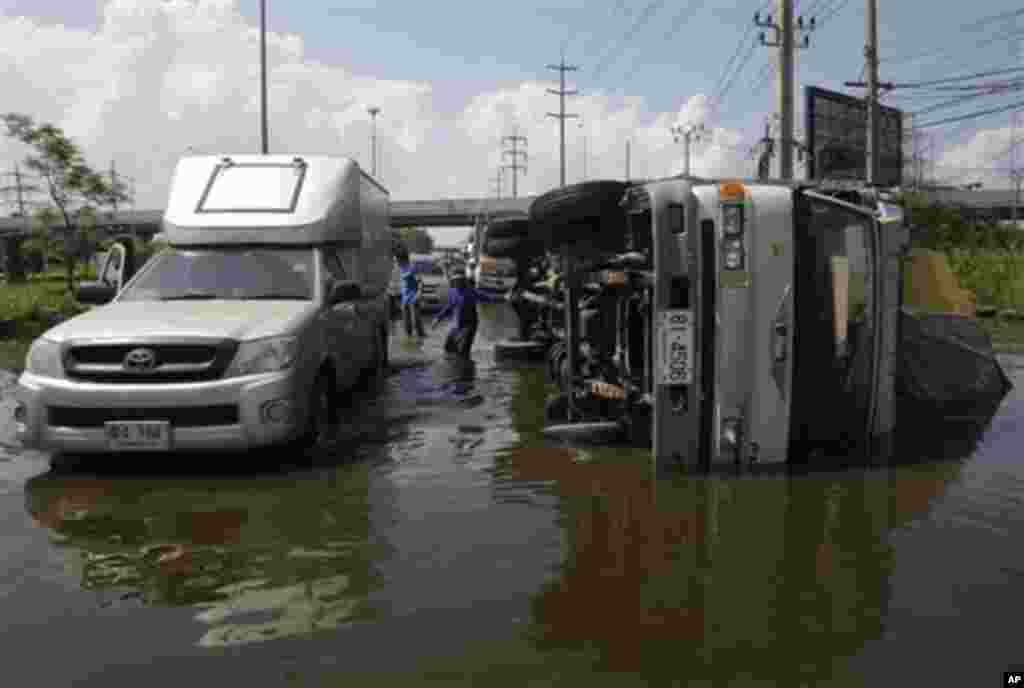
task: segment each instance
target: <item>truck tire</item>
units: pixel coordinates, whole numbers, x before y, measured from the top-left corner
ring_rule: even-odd
[[[493,220],[487,225],[486,234],[487,239],[512,238],[524,238],[529,234],[530,222],[528,218],[502,218]]]
[[[310,392],[306,423],[304,430],[298,441],[298,448],[308,451],[322,451],[328,446],[331,432],[336,428],[338,420],[338,406],[332,378],[327,369],[323,369],[318,373]]]
[[[622,440],[624,433],[622,424],[611,421],[598,421],[596,422],[578,422],[549,425],[543,428],[542,432],[545,437],[572,443],[607,444],[618,442]]]
[[[516,340],[502,340],[494,344],[494,353],[496,358],[522,360],[533,360],[544,357],[547,352],[548,348],[544,343],[531,340],[526,341]]]
[[[588,244],[602,251],[620,251],[625,249],[626,216],[619,204],[629,185],[622,181],[605,180],[586,182],[552,190],[536,198],[530,206],[532,235],[545,242],[549,246],[559,246],[576,243]]]
[[[509,237],[493,238],[489,237],[485,243],[485,254],[495,258],[512,258],[518,260],[526,259],[544,254],[544,248],[541,242],[522,237]]]

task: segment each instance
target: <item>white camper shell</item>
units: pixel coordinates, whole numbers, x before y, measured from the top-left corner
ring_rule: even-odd
[[[349,159],[325,156],[241,155],[185,157],[177,164],[163,223],[167,245],[133,276],[120,271],[116,280],[91,285],[78,298],[102,305],[50,329],[34,342],[18,385],[17,434],[24,445],[63,452],[104,453],[112,452],[241,450],[296,441],[303,446],[327,447],[338,420],[339,400],[360,381],[379,380],[387,366],[390,319],[387,290],[392,264],[388,193]]]
[[[168,242],[175,246],[250,244],[299,245],[336,244],[360,248],[358,280],[373,291],[385,291],[391,276],[392,260],[388,193],[351,159],[332,156],[260,155],[251,154],[228,156],[192,156],[181,159],[175,170],[163,223]]]

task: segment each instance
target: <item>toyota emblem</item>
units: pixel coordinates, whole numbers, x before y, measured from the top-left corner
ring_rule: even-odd
[[[156,354],[152,349],[144,348],[138,348],[132,350],[127,353],[123,361],[123,369],[135,372],[147,372],[152,370],[157,364]]]

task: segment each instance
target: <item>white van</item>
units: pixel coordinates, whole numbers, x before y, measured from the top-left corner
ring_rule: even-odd
[[[80,292],[79,300],[106,303],[47,331],[32,344],[18,385],[15,418],[19,437],[24,446],[78,453],[98,452],[239,449],[295,441],[305,446],[324,445],[337,418],[337,400],[360,379],[380,375],[386,365],[389,322],[387,288],[392,266],[387,192],[352,160],[329,156],[242,155],[186,157],[178,161],[163,222],[168,244],[132,277],[125,261]]]

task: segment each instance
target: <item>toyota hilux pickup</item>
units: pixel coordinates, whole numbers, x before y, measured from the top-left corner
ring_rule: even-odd
[[[338,419],[339,400],[361,379],[380,374],[386,364],[389,322],[387,288],[392,265],[387,192],[352,160],[329,156],[242,155],[183,157],[176,166],[163,223],[167,245],[134,275],[111,273],[109,260],[98,283],[87,285],[78,298],[100,305],[45,332],[32,344],[17,389],[15,416],[18,437],[26,447],[72,453],[243,449],[281,443],[324,445]]]

